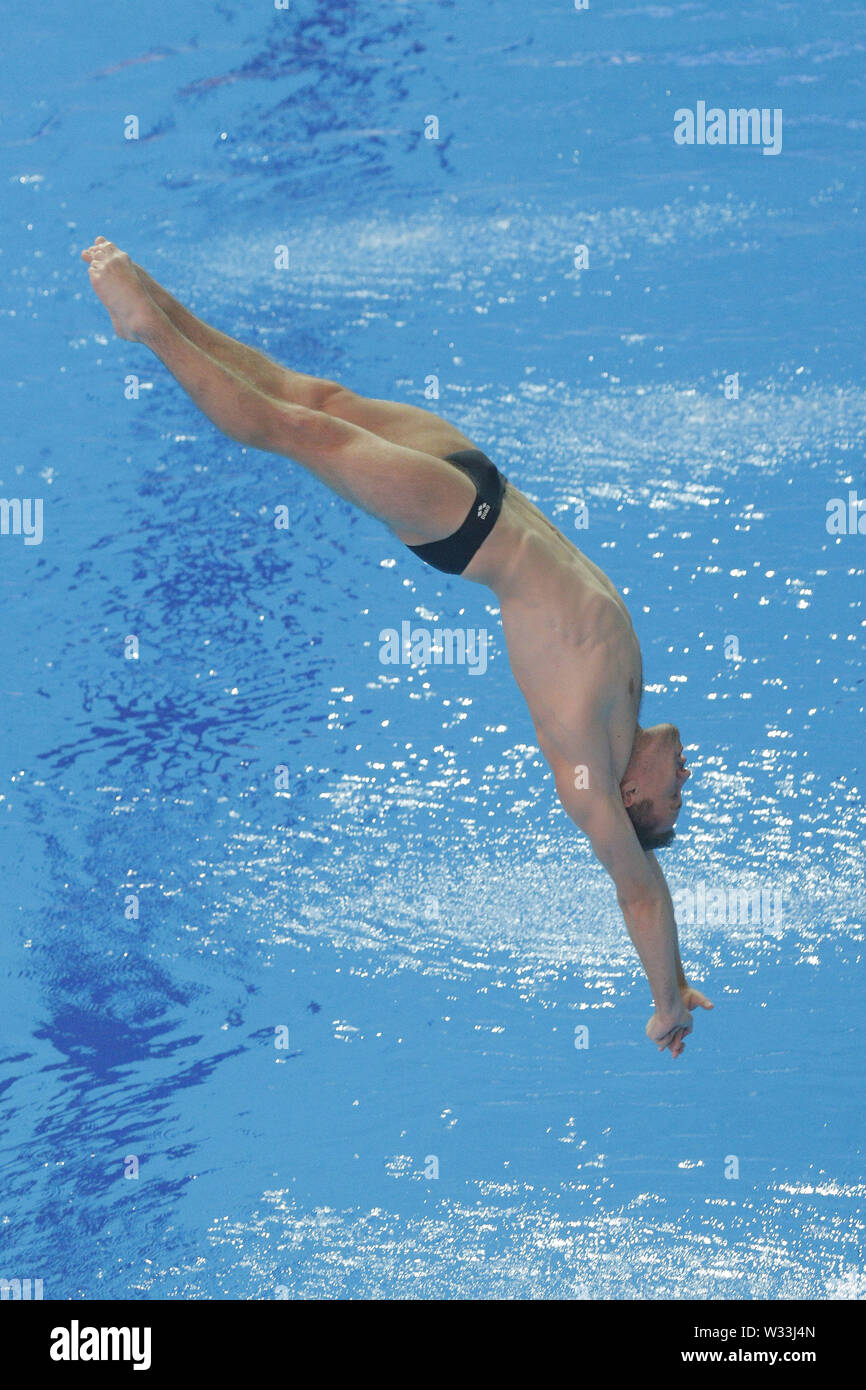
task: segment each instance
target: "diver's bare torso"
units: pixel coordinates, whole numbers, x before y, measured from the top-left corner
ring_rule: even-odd
[[[554,763],[558,750],[575,748],[574,729],[603,727],[609,736],[611,769],[618,782],[626,770],[634,741],[642,684],[641,653],[625,603],[607,576],[559,531],[523,494],[509,484],[497,522],[462,576],[490,586],[499,598],[503,627],[512,671],[530,710],[542,752]],[[582,761],[588,761],[594,750],[588,749]]]

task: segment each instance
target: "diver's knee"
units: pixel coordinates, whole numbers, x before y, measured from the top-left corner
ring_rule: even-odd
[[[329,380],[322,380],[315,407],[318,411],[341,418],[346,418],[360,402],[361,398],[357,393],[337,382]]]

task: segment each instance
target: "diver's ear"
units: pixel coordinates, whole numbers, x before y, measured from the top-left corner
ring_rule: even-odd
[[[627,808],[634,802],[637,796],[637,792],[636,785],[630,781],[627,783],[621,784],[620,789],[624,806]]]

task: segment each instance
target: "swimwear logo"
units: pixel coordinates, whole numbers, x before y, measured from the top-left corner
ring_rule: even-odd
[[[477,515],[478,519],[482,520],[486,518],[490,510],[490,505],[487,501],[480,503],[477,509]]]
[[[705,101],[699,100],[694,112],[689,108],[681,108],[675,111],[674,141],[680,145],[763,145],[762,155],[778,155],[782,149],[782,108],[731,108],[727,110],[708,106]]]
[[[379,634],[380,648],[379,659],[382,664],[422,666],[435,665],[465,665],[469,667],[469,674],[473,676],[484,674],[487,668],[488,633],[486,629],[432,629],[412,626],[409,621],[403,620],[399,634],[396,629],[383,629]]]

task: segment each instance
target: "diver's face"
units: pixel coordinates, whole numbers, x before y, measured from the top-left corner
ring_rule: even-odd
[[[660,830],[667,830],[674,827],[682,805],[682,787],[691,774],[687,767],[679,730],[673,724],[660,724],[644,731],[649,739],[642,767],[640,796],[649,796],[654,804]]]

